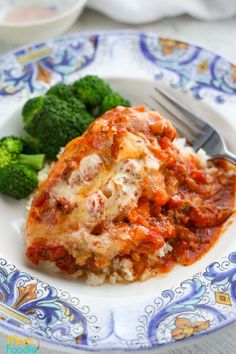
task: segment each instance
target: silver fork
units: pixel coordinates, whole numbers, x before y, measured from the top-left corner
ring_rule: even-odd
[[[205,150],[208,155],[213,159],[224,159],[236,165],[236,155],[230,152],[227,148],[223,138],[213,127],[192,113],[185,107],[184,107],[177,102],[177,99],[172,96],[164,89],[155,88],[153,95],[150,95],[145,103],[148,107],[154,110],[157,110],[173,123],[180,135],[186,139],[196,152],[201,148]]]

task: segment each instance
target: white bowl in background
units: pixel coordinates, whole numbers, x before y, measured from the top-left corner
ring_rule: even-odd
[[[0,0],[0,40],[13,44],[25,44],[25,43],[49,38],[63,33],[71,27],[81,13],[85,5],[86,0],[25,0]]]

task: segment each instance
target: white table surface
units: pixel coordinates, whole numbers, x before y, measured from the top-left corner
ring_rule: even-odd
[[[168,19],[144,25],[129,26],[112,20],[102,15],[86,9],[74,26],[68,32],[89,31],[120,29],[134,29],[155,32],[160,35],[193,43],[211,50],[223,56],[232,62],[236,63],[236,18],[228,19],[224,21],[204,22],[197,20],[187,16],[181,16],[176,18]],[[174,354],[232,354],[236,353],[236,325],[210,336],[207,336],[199,341],[194,341],[186,346],[177,347],[167,351],[155,351],[159,353]],[[0,41],[0,55],[12,49],[14,47]],[[59,354],[61,352],[48,349],[40,348],[36,353],[43,354]],[[4,349],[0,352],[4,353],[6,338],[5,334],[0,334],[0,346]]]

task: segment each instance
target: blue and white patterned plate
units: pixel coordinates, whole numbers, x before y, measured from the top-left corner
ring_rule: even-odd
[[[128,285],[105,285],[95,288],[90,287],[78,281],[67,279],[59,274],[42,271],[27,262],[24,255],[23,225],[25,203],[1,197],[0,202],[1,219],[0,224],[1,233],[0,238],[0,328],[27,337],[37,337],[41,343],[78,351],[98,351],[109,350],[130,351],[152,349],[202,336],[236,321],[236,240],[235,235],[236,225],[233,216],[227,224],[223,235],[213,249],[204,257],[192,266],[186,267],[176,266],[173,271],[163,277],[151,279],[145,282]],[[197,109],[201,113],[202,117],[210,122],[222,132],[232,150],[236,151],[234,140],[236,132],[236,67],[217,55],[193,45],[142,33],[124,31],[120,32],[75,34],[50,41],[27,46],[0,58],[0,100],[1,116],[0,129],[1,135],[21,132],[20,110],[25,100],[32,95],[43,94],[48,87],[58,81],[70,82],[88,73],[101,75],[110,81],[112,86],[129,98],[135,104],[142,104],[148,94],[155,85],[162,85],[190,107],[193,111]]]

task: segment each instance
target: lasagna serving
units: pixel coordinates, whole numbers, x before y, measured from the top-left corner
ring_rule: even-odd
[[[71,141],[66,147],[46,179],[41,185],[31,207],[28,217],[26,228],[27,257],[35,264],[47,261],[47,265],[52,264],[64,272],[74,277],[85,276],[90,285],[98,285],[107,281],[113,284],[117,282],[131,282],[135,280],[144,280],[161,272],[168,272],[176,262],[188,266],[206,253],[219,236],[223,222],[234,212],[234,175],[225,161],[211,162],[206,160],[202,150],[197,155],[190,149],[179,145],[174,127],[157,112],[147,111],[142,107],[127,108],[119,107],[106,113],[92,123],[83,135]]]

